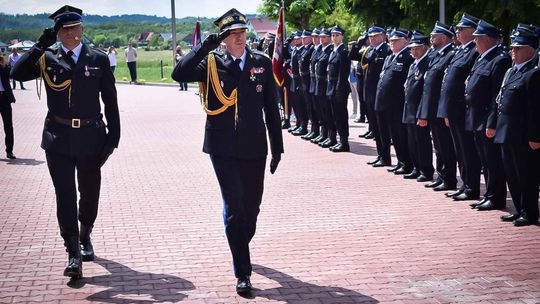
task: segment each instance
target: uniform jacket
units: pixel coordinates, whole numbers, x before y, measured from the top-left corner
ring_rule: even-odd
[[[535,65],[536,61],[532,60],[518,71],[512,74],[509,68],[504,78],[496,104],[489,118],[489,125],[493,124],[493,119],[496,119],[496,134],[494,140],[495,143],[527,144],[528,141],[540,142],[540,69]]]
[[[376,100],[375,105],[375,110],[380,111],[388,110],[391,108],[396,109],[400,112],[403,108],[404,98],[404,84],[407,77],[410,65],[414,60],[412,57],[408,48],[406,48],[396,55],[391,55],[387,57],[383,66],[377,88]]]
[[[330,97],[336,94],[344,94],[346,97],[351,91],[350,84],[348,80],[349,75],[350,71],[351,62],[348,55],[348,51],[345,47],[345,44],[341,44],[338,48],[333,50],[330,54],[327,67],[328,75],[327,73],[328,84],[326,92],[326,95]]]
[[[314,94],[315,90],[316,74],[315,67],[316,69],[316,64],[318,61],[320,53],[322,50],[322,44],[317,45],[319,46],[315,46],[311,56],[309,69],[310,71],[310,82],[309,93],[310,93]]]
[[[391,55],[391,51],[387,43],[383,43],[378,49],[372,48],[374,47],[369,47],[365,54],[364,59],[365,64],[368,64],[368,67],[364,75],[364,98],[365,102],[370,104],[374,107],[375,104],[376,92],[380,74],[384,63],[387,56]]]
[[[478,57],[478,53],[476,50],[476,45],[473,41],[464,48],[457,48],[445,72],[442,83],[441,93],[437,115],[437,117],[442,118],[447,117],[458,123],[464,124],[465,112],[465,102],[464,97],[465,85],[465,81],[470,72],[475,61]]]
[[[45,124],[42,141],[42,148],[48,151],[77,156],[100,155],[104,146],[117,147],[120,139],[120,123],[116,89],[114,76],[110,68],[108,57],[105,53],[91,48],[83,44],[76,66],[72,59],[68,58],[61,47],[56,50],[44,50],[34,47],[21,57],[12,70],[11,77],[20,81],[26,81],[40,77],[39,58],[44,54],[47,75],[55,84],[59,84],[67,80],[71,80],[71,99],[69,95],[69,89],[58,91],[53,90],[44,82],[47,94],[48,115]],[[104,112],[107,122],[108,134],[100,118],[96,124],[78,129],[58,123],[51,117],[55,116],[65,119],[89,119],[99,117],[101,112],[100,95],[104,106]]]
[[[325,49],[321,49],[319,56],[315,65],[316,80],[314,92],[315,96],[326,96],[327,84],[327,73],[328,61],[331,53],[333,49],[333,45],[328,45]]]
[[[483,58],[476,61],[466,82],[465,93],[466,110],[465,125],[466,130],[471,131],[482,131],[488,128],[496,128],[495,120],[488,125],[487,120],[490,111],[496,102],[495,100],[498,93],[505,73],[511,65],[511,60],[507,53],[496,47],[487,54]]]
[[[10,69],[7,64],[3,66],[1,64],[0,67],[0,76],[4,90],[4,92],[5,96],[4,96],[9,103],[14,103],[16,100],[12,91],[11,85],[9,80],[10,78]],[[2,100],[0,100],[0,102],[5,102]]]
[[[301,82],[301,89],[306,92],[309,92],[311,75],[310,74],[310,68],[311,58],[314,51],[314,45],[312,44],[308,44],[310,45],[305,45],[302,53],[299,60],[299,67]]]
[[[444,72],[448,65],[454,54],[453,48],[453,43],[442,50],[433,52],[432,57],[427,70],[424,76],[424,83],[422,99],[419,105],[418,114],[418,118],[431,120],[436,118],[441,90],[442,81],[444,74]]]
[[[266,157],[268,150],[266,131],[269,134],[271,153],[276,154],[283,153],[283,143],[281,129],[281,120],[278,108],[278,101],[276,85],[272,71],[271,60],[261,52],[246,49],[246,60],[242,72],[238,71],[235,65],[233,57],[226,51],[213,51],[216,61],[219,78],[225,95],[229,96],[233,90],[237,88],[237,103],[238,117],[235,121],[235,106],[231,106],[222,113],[217,115],[207,115],[203,151],[208,154],[246,159],[260,159]],[[180,82],[206,82],[207,74],[208,52],[197,46],[186,55],[176,66],[172,74],[173,79]],[[219,109],[222,105],[214,94],[209,83],[208,109],[212,110]]]
[[[292,51],[291,58],[291,65],[292,75],[293,73],[290,89],[291,92],[295,92],[299,91],[301,87],[300,68],[300,59],[302,54],[304,50],[304,46],[302,45],[303,46],[299,47]]]
[[[428,67],[429,61],[429,55],[426,55],[415,65],[412,63],[408,72],[406,81],[404,85],[405,89],[404,91],[405,97],[403,112],[402,122],[408,124],[416,124],[418,116],[417,114],[418,110],[418,106],[422,97],[424,81],[424,75]]]

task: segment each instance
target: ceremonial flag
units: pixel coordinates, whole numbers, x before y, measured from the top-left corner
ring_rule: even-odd
[[[199,16],[196,22],[193,34],[192,42],[192,46],[194,47],[201,43],[201,38],[200,23],[200,19]]]
[[[279,12],[278,21],[278,27],[276,33],[274,48],[274,52],[272,58],[272,62],[273,72],[275,80],[280,87],[282,87],[284,82],[285,74],[283,66],[283,56],[282,52],[284,40],[284,7],[281,7]]]

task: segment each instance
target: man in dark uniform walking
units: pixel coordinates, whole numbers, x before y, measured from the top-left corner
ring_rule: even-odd
[[[220,186],[224,204],[224,219],[226,234],[233,259],[234,273],[237,279],[236,289],[237,293],[250,293],[252,286],[250,280],[252,269],[250,257],[249,244],[255,233],[256,223],[263,192],[266,158],[268,153],[266,130],[268,130],[272,159],[270,163],[270,173],[274,173],[280,160],[283,147],[277,92],[270,59],[261,52],[246,49],[246,17],[235,9],[231,9],[214,22],[219,28],[222,34],[211,34],[201,45],[197,46],[178,63],[171,76],[177,81],[200,81],[206,89],[202,93],[207,118],[203,151],[209,154]],[[223,41],[226,46],[226,51],[213,51]]]
[[[501,88],[496,99],[496,106],[492,108],[488,121],[488,126],[492,126],[496,119],[496,129],[490,128],[486,129],[486,136],[493,139],[496,144],[500,144],[502,151],[502,158],[509,188],[515,207],[515,213],[501,216],[501,221],[512,222],[516,226],[523,226],[537,224],[539,215],[538,204],[538,185],[538,169],[540,165],[540,104],[539,100],[540,92],[540,70],[536,65],[535,53],[539,43],[535,33],[526,29],[517,29],[514,33],[512,48],[512,58],[515,65],[506,72]]]
[[[5,136],[5,145],[6,157],[9,159],[16,159],[16,157],[13,153],[14,140],[11,103],[14,103],[16,100],[13,93],[9,82],[10,74],[10,69],[6,62],[5,58],[0,55],[0,114],[2,119]]]
[[[436,52],[434,52],[427,71],[424,77],[424,83],[423,94],[418,111],[419,125],[422,127],[428,127],[431,129],[436,157],[436,169],[439,177],[434,181],[425,185],[427,187],[431,187],[436,191],[454,190],[457,184],[456,173],[456,157],[450,133],[442,118],[436,118],[444,72],[454,54],[452,41],[454,34],[450,26],[437,21],[431,35],[432,45]]]
[[[350,151],[348,140],[349,132],[347,104],[349,94],[351,90],[348,79],[350,71],[351,62],[348,53],[348,48],[343,43],[345,30],[337,25],[331,29],[331,37],[333,44],[333,50],[330,55],[328,62],[328,75],[327,73],[328,84],[326,94],[330,102],[331,113],[334,120],[335,130],[339,135],[340,139],[338,143],[328,148],[333,152],[346,152]]]
[[[69,6],[65,6],[48,17],[55,21],[54,29],[45,29],[35,46],[21,57],[12,70],[12,78],[21,81],[27,81],[41,76],[46,84],[48,112],[42,138],[41,147],[45,150],[48,167],[55,188],[59,226],[69,257],[68,265],[64,272],[65,276],[76,278],[82,277],[82,261],[94,260],[94,254],[90,236],[97,214],[101,180],[101,167],[118,145],[120,137],[120,123],[115,80],[106,54],[92,48],[81,42],[83,35],[82,10]],[[62,44],[55,52],[47,48],[55,43],[57,35]],[[100,96],[105,108],[106,126],[102,119]],[[79,208],[77,208],[77,186],[80,193]],[[79,229],[77,216],[80,223]]]
[[[437,117],[444,119],[452,137],[461,175],[462,183],[461,187],[457,191],[446,193],[447,196],[459,201],[462,200],[474,200],[478,199],[480,191],[480,175],[481,167],[479,158],[474,143],[474,136],[472,132],[465,130],[465,113],[466,113],[464,96],[465,86],[465,81],[478,55],[473,35],[480,19],[464,13],[461,20],[456,26],[456,36],[461,45],[456,48],[455,54],[450,62],[443,79]]]
[[[506,205],[506,195],[507,191],[505,174],[499,145],[495,144],[492,138],[487,138],[485,130],[489,128],[495,129],[496,125],[493,121],[488,126],[488,117],[491,108],[495,106],[496,100],[505,72],[511,65],[511,60],[507,53],[497,44],[501,33],[499,29],[481,19],[474,33],[477,51],[480,55],[473,66],[471,72],[466,81],[465,92],[466,112],[465,129],[474,133],[475,144],[481,160],[486,187],[486,192],[481,200],[472,204],[471,207],[481,210],[503,209]]]

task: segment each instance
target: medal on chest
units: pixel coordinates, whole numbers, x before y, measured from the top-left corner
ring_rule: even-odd
[[[252,67],[250,70],[250,80],[253,82],[255,82],[257,78],[256,75],[257,74],[263,74],[265,70],[264,67]]]

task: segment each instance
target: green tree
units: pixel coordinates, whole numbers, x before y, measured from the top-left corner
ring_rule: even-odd
[[[298,29],[309,28],[316,26],[320,26],[321,21],[326,19],[326,16],[334,10],[336,6],[336,0],[288,0],[284,0],[285,10],[285,18],[289,28],[293,27]],[[281,6],[281,0],[264,0],[258,11],[263,15],[267,16],[272,19],[276,20]]]

